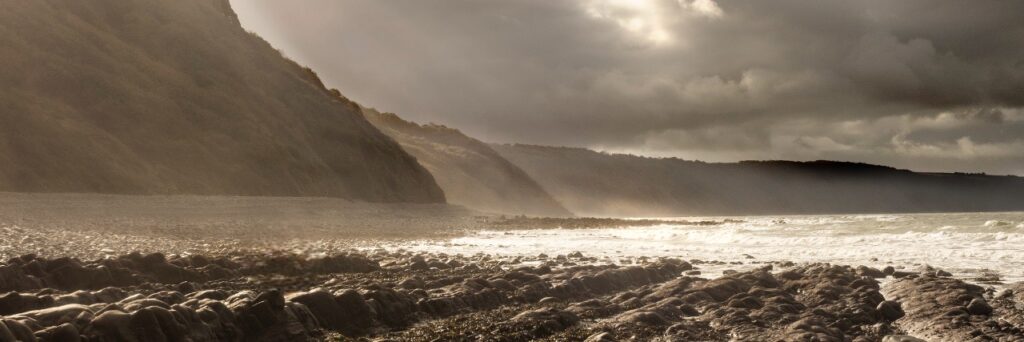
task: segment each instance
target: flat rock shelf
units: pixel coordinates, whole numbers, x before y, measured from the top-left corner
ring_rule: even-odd
[[[1018,340],[1024,338],[1022,308],[1024,289],[1019,283],[1005,286],[999,291],[967,283],[934,268],[914,272],[823,264],[756,263],[752,269],[709,279],[699,276],[705,261],[647,257],[630,265],[596,264],[581,252],[568,255],[525,257],[468,256],[381,251],[310,256],[279,251],[201,255],[128,254],[87,261],[70,258],[45,258],[29,255],[13,258],[0,265],[0,316],[0,339],[30,341],[239,341],[340,340],[363,338],[397,341],[528,341],[532,340],[573,341],[661,340],[670,341],[918,341],[909,335],[933,340]]]

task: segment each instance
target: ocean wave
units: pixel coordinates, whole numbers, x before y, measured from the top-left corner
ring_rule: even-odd
[[[1011,222],[999,220],[988,220],[982,225],[985,227],[1005,227],[1010,226],[1014,223]]]
[[[724,261],[743,261],[745,253],[763,260],[784,260],[798,262],[825,262],[866,265],[892,263],[905,265],[932,264],[954,269],[982,269],[1021,270],[1019,276],[1024,279],[1024,259],[1020,251],[1024,250],[1024,213],[1005,213],[1001,214],[939,214],[814,217],[747,217],[743,223],[715,226],[664,225],[645,227],[594,229],[563,229],[508,231],[484,231],[441,243],[423,243],[412,249],[431,250],[465,254],[484,253],[530,255],[555,251],[580,251],[599,258],[620,258],[664,256]]]

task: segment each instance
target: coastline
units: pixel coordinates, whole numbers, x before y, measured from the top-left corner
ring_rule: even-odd
[[[0,264],[0,313],[12,335],[109,337],[144,330],[167,338],[188,336],[194,340],[233,338],[311,340],[469,340],[481,335],[499,341],[729,340],[916,341],[892,336],[910,335],[928,340],[964,340],[983,336],[1007,339],[1024,338],[1018,326],[1024,322],[1024,284],[1002,281],[997,274],[988,281],[958,277],[937,265],[882,263],[875,265],[811,262],[734,252],[732,259],[693,259],[676,252],[610,257],[586,245],[539,246],[537,250],[481,245],[490,252],[474,252],[452,243],[486,228],[506,239],[554,230],[588,235],[597,226],[643,233],[639,224],[682,224],[684,229],[734,229],[742,220],[647,221],[595,219],[532,219],[482,214],[451,206],[379,205],[327,199],[162,196],[44,195],[1,194],[0,218],[1,253],[7,261]]]

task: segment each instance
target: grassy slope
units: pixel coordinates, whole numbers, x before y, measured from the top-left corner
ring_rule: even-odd
[[[326,90],[312,72],[286,59],[263,40],[243,30],[225,0],[0,0],[0,107],[0,191],[41,192],[80,192],[166,194],[215,194],[341,197],[374,201],[443,202],[444,195],[428,173],[395,142],[378,131],[360,115],[358,106]]]
[[[398,141],[406,150],[417,158],[436,178],[451,203],[489,212],[509,214],[522,214],[538,216],[571,216],[572,214],[556,201],[539,185],[522,170],[500,156],[489,145],[465,135],[457,130],[437,125],[421,125],[406,121],[391,113],[382,114],[366,108],[367,117],[381,130]]]

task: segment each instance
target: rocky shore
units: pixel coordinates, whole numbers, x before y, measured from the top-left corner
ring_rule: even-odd
[[[73,258],[46,258],[30,255],[14,257],[0,265],[0,341],[257,341],[362,339],[400,341],[624,341],[920,341],[1014,341],[1024,339],[1024,285],[1012,284],[995,288],[970,284],[930,267],[917,272],[832,265],[751,262],[747,270],[709,279],[699,276],[705,261],[661,258],[620,265],[599,264],[582,253],[549,256],[511,257],[420,254],[380,251],[316,255],[282,252],[200,255],[128,254],[85,261]]]
[[[741,254],[730,260],[702,260],[659,257],[610,257],[587,251],[553,250],[535,255],[496,250],[488,254],[465,255],[407,251],[426,239],[450,237],[472,229],[578,228],[662,223],[603,219],[538,219],[467,215],[458,208],[445,208],[447,215],[436,215],[437,207],[393,208],[317,199],[269,199],[158,197],[154,198],[47,196],[0,195],[0,278],[0,341],[440,341],[903,341],[1024,341],[1024,283],[1002,283],[998,272],[962,279],[936,267],[880,261],[870,267],[765,260]],[[718,225],[722,222],[694,221],[692,225]]]

